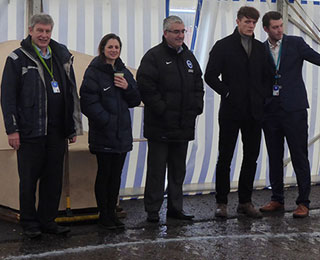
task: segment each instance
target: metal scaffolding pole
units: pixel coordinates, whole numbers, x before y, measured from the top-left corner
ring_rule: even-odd
[[[288,27],[288,19],[289,21],[288,12],[288,5],[286,1],[284,0],[278,0],[277,3],[277,11],[281,13],[283,17],[283,23],[284,33],[288,34],[287,33]]]
[[[43,12],[43,9],[42,0],[27,0],[27,17],[26,15],[27,23],[26,21],[27,26],[27,28],[31,17],[35,14]],[[28,27],[26,31],[28,32]]]

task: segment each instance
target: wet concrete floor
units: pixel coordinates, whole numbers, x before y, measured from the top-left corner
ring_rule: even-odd
[[[214,194],[204,195],[188,196],[184,198],[184,207],[187,212],[194,213],[196,217],[193,222],[183,222],[171,219],[167,220],[165,214],[165,202],[161,211],[160,223],[154,224],[146,222],[146,216],[143,209],[143,200],[122,201],[121,206],[127,211],[128,215],[124,221],[127,228],[123,231],[105,231],[94,223],[71,224],[71,233],[66,236],[59,236],[43,234],[39,239],[32,240],[24,238],[20,225],[0,220],[0,259],[14,260],[23,259],[78,260],[123,259],[127,260],[187,259],[285,259],[293,259],[316,260],[320,259],[320,186],[313,186],[311,194],[310,217],[303,219],[293,219],[292,212],[295,208],[295,199],[297,195],[297,188],[290,188],[286,190],[285,212],[274,215],[265,215],[263,219],[249,219],[236,213],[237,199],[237,193],[230,193],[228,206],[229,216],[225,221],[214,218]],[[270,190],[254,191],[253,201],[256,206],[261,206],[269,200],[271,194]]]

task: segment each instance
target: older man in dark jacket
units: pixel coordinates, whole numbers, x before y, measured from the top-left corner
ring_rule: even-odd
[[[256,169],[256,163],[259,153],[261,137],[261,128],[259,120],[261,119],[263,113],[264,87],[263,89],[264,68],[266,61],[266,54],[263,44],[254,38],[254,30],[256,23],[259,18],[259,13],[254,7],[241,7],[238,12],[237,19],[237,27],[232,34],[221,40],[215,43],[211,51],[205,74],[205,79],[209,86],[221,96],[221,101],[219,113],[219,155],[216,170],[216,196],[217,206],[215,214],[218,217],[227,217],[227,197],[230,190],[230,167],[234,151],[240,129],[242,135],[243,149],[243,159],[240,174],[238,193],[239,195],[239,205],[237,211],[251,217],[261,217],[261,213],[255,209],[251,202],[251,198],[254,178]]]
[[[53,24],[52,18],[46,14],[37,14],[32,17],[29,29],[29,36],[21,42],[21,47],[13,51],[7,59],[4,70],[1,87],[1,105],[9,144],[17,151],[18,167],[20,182],[19,190],[20,194],[20,219],[25,235],[31,238],[40,236],[41,232],[59,234],[70,232],[70,228],[59,226],[54,221],[57,215],[62,186],[63,162],[66,143],[67,138],[71,142],[76,142],[76,135],[81,133],[82,129],[79,99],[77,93],[72,63],[72,56],[65,46],[51,39]],[[35,207],[36,199],[35,195],[38,179],[39,181],[39,197],[38,208]]]
[[[145,107],[144,112],[144,135],[148,140],[147,176],[144,201],[145,209],[148,214],[148,222],[159,222],[159,211],[163,201],[165,173],[168,165],[168,190],[167,217],[186,220],[191,220],[194,216],[184,213],[182,198],[183,194],[182,187],[186,171],[185,163],[188,145],[188,141],[193,140],[196,117],[203,112],[203,88],[202,73],[198,63],[194,56],[183,42],[185,30],[183,22],[179,17],[170,16],[164,20],[163,28],[164,32],[162,43],[151,49],[144,55],[137,73],[137,81]]]

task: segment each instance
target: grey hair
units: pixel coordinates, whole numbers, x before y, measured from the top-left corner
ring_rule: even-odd
[[[43,13],[39,13],[32,16],[30,20],[30,24],[29,26],[33,28],[37,24],[51,25],[52,29],[54,25],[54,22],[51,16],[47,14]]]
[[[184,24],[184,23],[180,17],[172,15],[173,16],[169,16],[163,20],[163,30],[165,31],[170,29],[171,24],[175,23]]]

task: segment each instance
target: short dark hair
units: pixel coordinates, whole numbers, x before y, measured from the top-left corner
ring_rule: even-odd
[[[268,12],[264,15],[262,19],[262,23],[263,27],[267,27],[267,29],[270,25],[270,20],[278,20],[282,19],[282,14],[276,11],[272,11]]]
[[[237,15],[237,19],[241,20],[244,17],[253,19],[257,21],[259,19],[260,15],[259,11],[256,8],[247,6],[242,6],[238,11]]]
[[[101,40],[98,47],[98,51],[99,57],[101,57],[104,61],[106,57],[105,58],[104,49],[107,43],[110,39],[114,39],[118,41],[120,46],[120,52],[122,48],[122,43],[120,39],[120,37],[113,33],[111,33],[106,35],[101,39]]]

